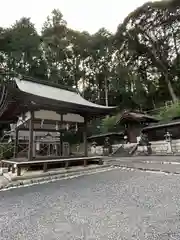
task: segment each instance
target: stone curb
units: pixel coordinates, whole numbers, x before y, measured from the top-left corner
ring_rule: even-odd
[[[180,162],[175,162],[161,161],[142,161],[142,163],[145,163],[150,164],[148,163],[153,164],[167,164],[176,165],[180,165]]]
[[[162,170],[151,168],[136,167],[132,166],[134,167],[123,166],[115,165],[113,166],[123,170],[125,169],[128,170],[137,170],[145,172],[146,170],[146,172],[149,171],[154,172],[158,172],[168,174],[172,174],[176,175],[174,174],[179,175],[180,173],[180,172],[170,171],[166,170]]]
[[[67,171],[63,173],[53,172],[49,172],[48,175],[44,176],[40,175],[38,176],[34,176],[34,178],[30,178],[15,180],[10,181],[10,182],[3,186],[0,186],[0,190],[2,190],[12,188],[25,186],[49,182],[55,181],[63,179],[69,179],[75,177],[82,176],[88,174],[98,173],[99,172],[113,169],[113,166],[107,165],[102,165],[104,166],[99,166],[95,168],[91,167],[92,168],[81,170],[83,169]]]
[[[105,168],[109,166],[110,165],[101,165],[97,166],[93,167],[93,166],[88,168],[88,167],[81,169],[71,169],[56,171],[52,171],[54,170],[47,172],[42,172],[42,173],[29,177],[31,176],[14,176],[8,180],[13,181],[20,181],[27,180],[31,179],[42,178],[58,175],[69,174],[81,172],[86,172],[92,170],[100,169],[105,167]]]

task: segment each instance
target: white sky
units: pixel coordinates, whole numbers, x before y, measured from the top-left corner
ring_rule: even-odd
[[[0,26],[7,27],[11,25],[22,17],[31,17],[32,22],[36,24],[37,29],[40,30],[43,23],[54,8],[58,8],[64,15],[64,19],[68,22],[68,26],[74,29],[80,30],[84,30],[88,31],[92,33],[96,32],[99,28],[104,27],[113,32],[116,31],[118,24],[133,10],[147,1],[145,0],[43,0],[1,0],[0,15]]]

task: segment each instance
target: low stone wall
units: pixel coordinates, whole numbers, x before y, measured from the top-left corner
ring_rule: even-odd
[[[151,143],[152,154],[166,154],[170,153],[169,151],[169,147],[167,142],[165,141],[155,141]],[[89,145],[89,155],[103,155],[103,146],[91,147]],[[172,140],[172,144],[171,145],[172,149],[172,153],[180,153],[180,139],[176,139],[178,140]],[[113,152],[117,150],[119,147],[123,146],[124,149],[128,149],[132,148],[135,144],[136,143],[131,143],[127,144],[120,144],[112,145]],[[136,151],[135,155],[138,155],[138,153],[143,153],[146,149],[146,147],[140,146],[138,146],[137,153]]]
[[[163,141],[157,141],[155,142],[151,142],[151,144],[152,154],[165,153],[167,153],[168,149],[167,142]],[[138,148],[136,154],[137,156],[138,154],[139,153],[144,153],[142,152],[146,151],[146,147],[142,146],[138,146]]]
[[[98,146],[94,147],[93,146],[89,147],[89,152],[88,150],[89,154],[90,155],[97,155],[102,156],[103,154],[103,146]],[[116,151],[118,148],[122,146],[122,144],[114,144],[116,145],[112,145],[112,152]]]
[[[165,141],[153,141],[155,142],[151,142],[152,154],[168,154],[168,143]],[[94,156],[94,155],[98,156],[102,156],[103,154],[103,146],[100,146],[92,147],[89,143],[88,148],[88,155],[90,156]],[[112,148],[113,152],[117,150],[119,147],[123,146],[124,149],[131,149],[137,143],[129,143],[127,144],[118,144],[112,145]],[[172,140],[172,152],[175,153],[180,153],[180,139],[176,139],[178,140]],[[137,155],[138,155],[138,153],[144,152],[145,148],[141,146],[138,146],[137,153],[134,154]],[[80,148],[80,151],[83,152],[83,144]]]
[[[173,140],[172,143],[172,150],[173,152],[180,153],[180,139],[176,139],[178,140]]]
[[[171,153],[171,151],[169,151],[169,143],[164,140],[165,141],[157,141],[151,142],[152,155],[153,154],[166,154]],[[178,140],[172,140],[171,144],[172,153],[180,153],[180,139],[176,139]],[[138,146],[138,150],[136,151],[141,152],[145,151],[143,146]]]
[[[95,147],[89,147],[89,155],[101,155],[99,156],[103,155],[103,146],[97,146]],[[116,144],[112,145],[112,152],[114,152],[119,148],[120,148],[122,145],[124,149],[130,149],[136,144],[132,143],[127,143],[129,144]]]

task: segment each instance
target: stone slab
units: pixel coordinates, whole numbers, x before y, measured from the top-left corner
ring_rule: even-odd
[[[26,185],[40,183],[46,181],[56,180],[77,175],[80,175],[103,170],[110,168],[110,166],[108,165],[90,165],[86,167],[84,167],[80,166],[65,170],[66,169],[54,169],[50,171],[46,172],[40,171],[24,171],[24,174],[21,176],[16,176],[15,172],[13,175],[10,171],[8,174],[4,174],[4,176],[8,182],[8,184],[4,183],[6,184],[4,185],[6,188],[19,186],[22,185]]]

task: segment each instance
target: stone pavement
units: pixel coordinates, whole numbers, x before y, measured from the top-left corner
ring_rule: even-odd
[[[100,171],[104,168],[113,167],[117,166],[121,168],[134,169],[146,171],[152,171],[169,173],[176,174],[180,174],[180,156],[138,156],[134,157],[105,157],[104,161],[106,165],[99,166],[97,165],[89,166],[85,168],[81,166],[70,168],[69,170],[61,169],[54,169],[44,173],[41,171],[32,171],[24,172],[23,176],[18,177],[14,174],[9,173],[3,175],[5,176],[0,176],[0,190],[4,187],[14,187],[22,185],[36,184],[42,182],[46,181],[57,180],[65,177],[69,177],[80,174],[84,174],[89,173],[95,171]]]
[[[151,172],[133,171],[115,169],[113,170],[93,175],[79,177],[72,180],[65,180],[23,188],[12,189],[8,191],[0,192],[0,239],[5,240],[77,240],[176,240],[180,240],[180,175],[172,175],[156,174]]]

